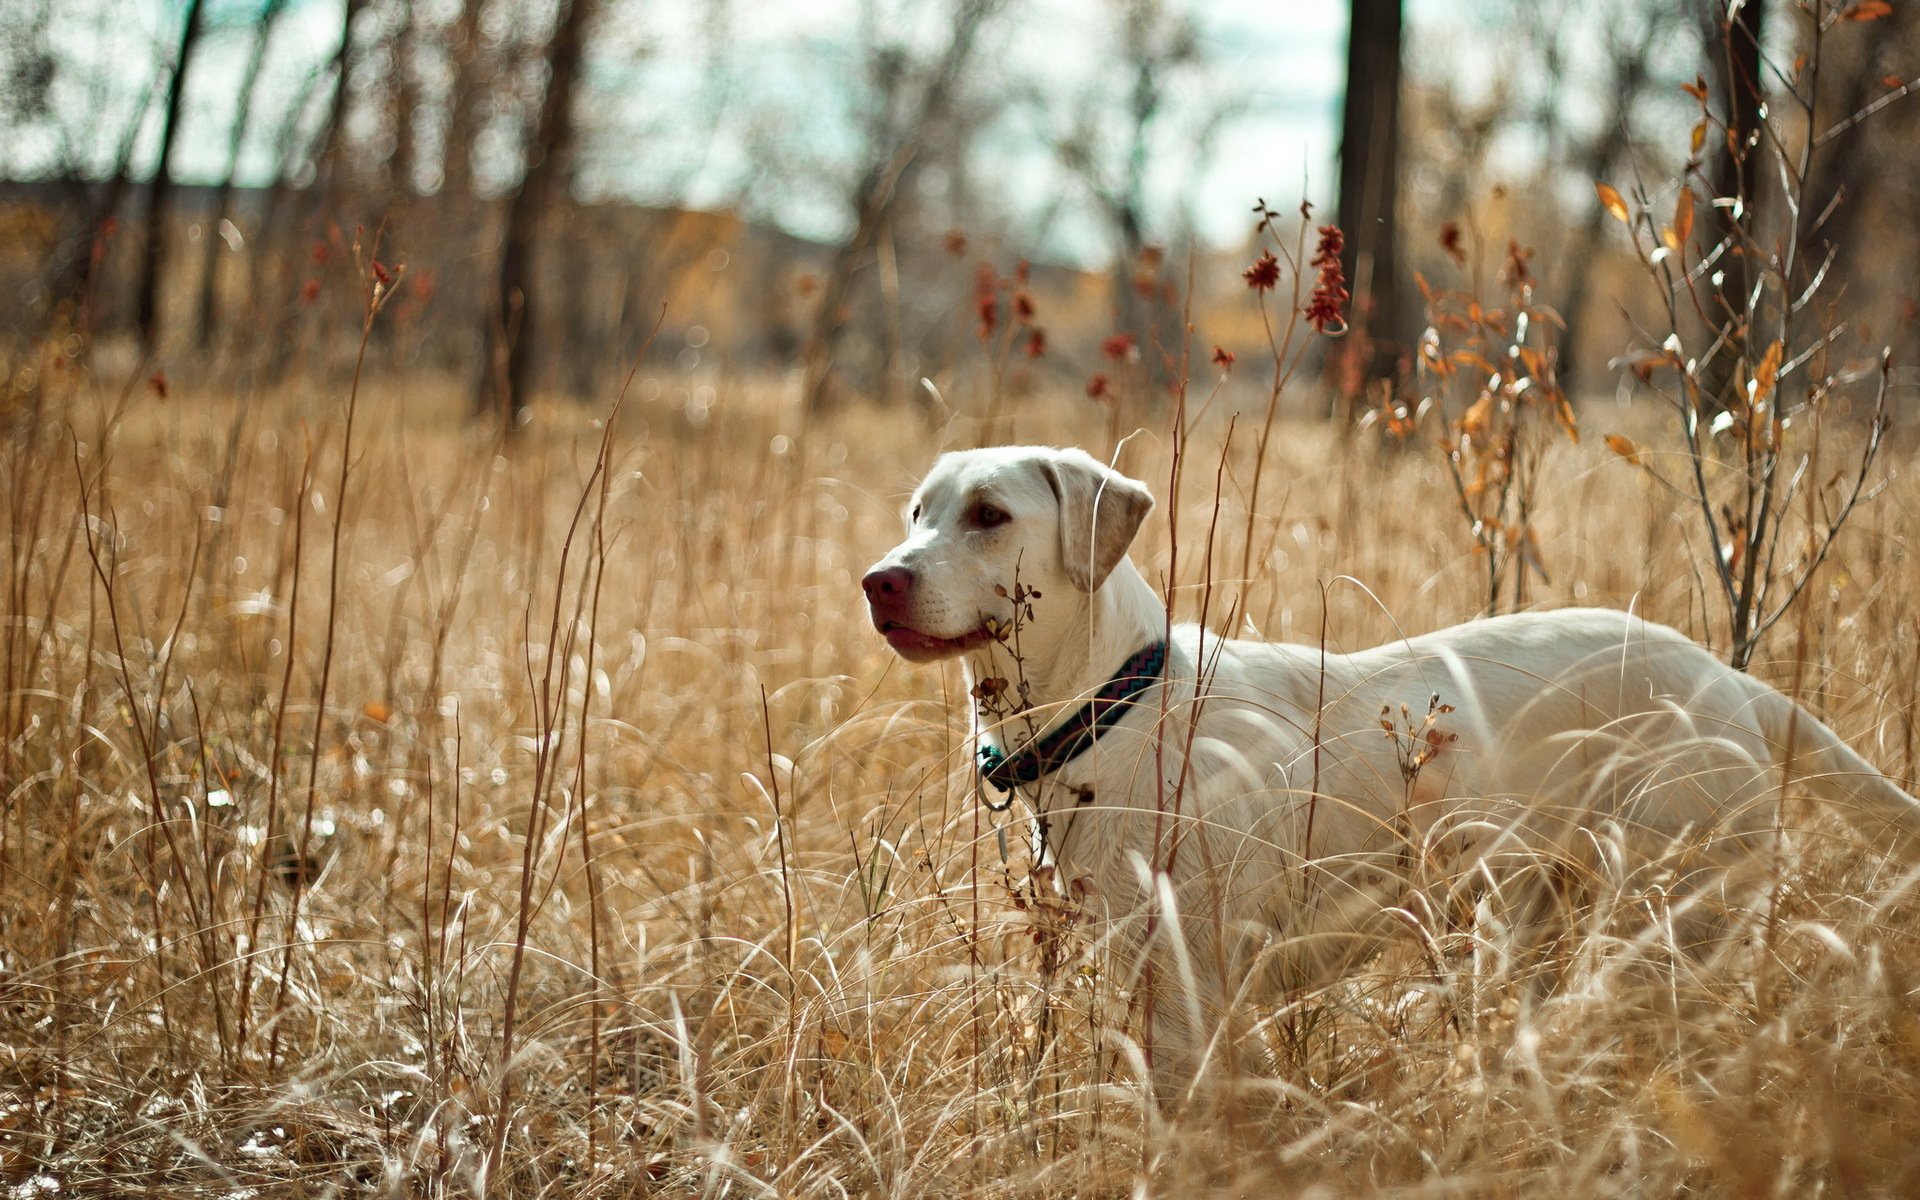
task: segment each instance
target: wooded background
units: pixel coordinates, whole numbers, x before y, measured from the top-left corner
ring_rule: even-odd
[[[812,406],[853,395],[910,404],[964,366],[979,274],[1033,260],[1045,354],[1019,357],[1019,371],[1085,380],[1113,335],[1129,335],[1155,371],[1176,360],[1187,305],[1199,346],[1260,347],[1259,321],[1238,299],[1248,243],[1200,227],[1188,183],[1249,145],[1248,131],[1337,124],[1334,179],[1310,180],[1293,142],[1235,166],[1264,190],[1210,201],[1290,210],[1304,194],[1347,231],[1346,265],[1368,377],[1401,378],[1425,318],[1414,278],[1491,272],[1513,238],[1530,250],[1540,292],[1569,323],[1559,370],[1582,393],[1611,387],[1647,282],[1591,184],[1658,196],[1691,169],[1704,196],[1749,192],[1739,218],[1757,229],[1781,180],[1727,150],[1818,46],[1814,211],[1789,222],[1831,259],[1822,294],[1847,311],[1847,337],[1891,344],[1900,364],[1920,352],[1920,105],[1903,105],[1920,27],[1912,5],[1807,6],[1710,0],[1481,5],[1351,0],[1344,62],[1320,103],[1275,92],[1285,68],[1236,51],[1200,2],[1141,0],[1044,5],[1037,0],[872,0],[773,23],[794,31],[777,63],[751,33],[783,11],[731,0],[656,6],[612,0],[171,0],[140,5],[21,0],[0,16],[0,320],[12,358],[50,334],[137,356],[137,366],[263,385],[297,370],[340,370],[322,330],[357,320],[353,252],[408,267],[370,367],[436,371],[469,380],[478,409],[518,408],[538,394],[595,395],[644,348],[662,370],[796,369]],[[1744,255],[1719,263],[1729,295],[1746,284]],[[1714,136],[1688,146],[1702,88]],[[1300,19],[1273,5],[1268,32],[1281,41]],[[1054,44],[1075,69],[1033,70]]]

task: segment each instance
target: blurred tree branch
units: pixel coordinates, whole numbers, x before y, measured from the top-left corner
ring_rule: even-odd
[[[853,219],[852,230],[836,249],[823,282],[805,351],[805,401],[809,412],[817,411],[831,400],[835,354],[844,336],[855,273],[864,265],[895,206],[901,182],[932,130],[947,118],[983,27],[1004,0],[955,0],[945,48],[918,72],[912,69],[899,46],[880,45],[868,52],[874,92],[867,111],[869,123],[864,170],[850,197]],[[914,76],[922,76],[915,89]]]

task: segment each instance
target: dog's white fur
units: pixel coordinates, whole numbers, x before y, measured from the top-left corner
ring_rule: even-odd
[[[1166,682],[1145,692],[1125,720],[1053,776],[1023,789],[1059,871],[1112,926],[1138,983],[1160,979],[1153,1042],[1156,1081],[1175,1085],[1196,1069],[1220,1008],[1250,980],[1272,986],[1321,980],[1375,947],[1415,875],[1485,879],[1495,886],[1556,862],[1630,873],[1656,861],[1668,886],[1731,891],[1729,869],[1774,822],[1785,770],[1799,790],[1847,805],[1878,834],[1891,827],[1903,841],[1920,831],[1920,807],[1801,707],[1672,630],[1615,610],[1574,609],[1484,619],[1354,654],[1215,637],[1192,625],[1172,626]],[[1011,752],[1068,715],[1141,647],[1168,635],[1167,609],[1125,553],[1153,501],[1147,489],[1076,449],[1012,447],[944,454],[913,495],[908,535],[867,577],[873,620],[901,654],[918,662],[962,654],[970,678],[1025,679],[1032,711],[1006,720],[980,714],[981,738]],[[1015,584],[1036,591],[1013,639]],[[1637,849],[1641,867],[1610,849]]]

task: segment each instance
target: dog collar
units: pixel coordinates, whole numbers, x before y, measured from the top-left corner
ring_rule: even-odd
[[[1016,785],[1033,783],[1063,767],[1090,748],[1104,732],[1125,716],[1135,698],[1162,678],[1169,644],[1160,641],[1148,645],[1125,662],[1107,683],[1061,725],[1010,755],[997,747],[981,744],[977,754],[979,776],[1003,793],[1011,792]]]

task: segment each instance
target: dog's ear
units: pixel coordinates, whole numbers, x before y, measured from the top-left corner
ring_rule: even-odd
[[[1154,502],[1145,485],[1124,476],[1082,453],[1041,458],[1040,468],[1059,501],[1062,562],[1073,585],[1089,593],[1098,589],[1123,557]]]

